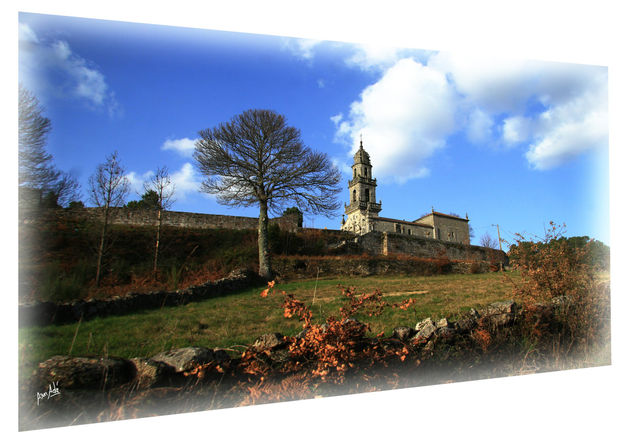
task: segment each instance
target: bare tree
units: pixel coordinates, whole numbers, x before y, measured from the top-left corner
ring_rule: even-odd
[[[153,267],[154,279],[157,275],[157,266],[161,231],[163,211],[168,209],[173,205],[174,199],[174,193],[175,189],[168,171],[167,166],[159,167],[151,179],[144,183],[145,195],[154,194],[156,198],[156,228],[155,245]]]
[[[18,146],[19,150],[19,185],[41,190],[57,180],[58,175],[52,164],[52,156],[44,148],[48,134],[52,127],[50,120],[42,115],[43,110],[37,98],[20,85],[19,92],[18,114],[19,132]]]
[[[129,181],[126,177],[124,168],[121,166],[118,154],[116,151],[107,158],[105,163],[99,165],[89,180],[90,201],[102,210],[101,221],[101,233],[98,251],[96,277],[96,285],[99,286],[101,275],[101,269],[106,237],[112,209],[118,207],[122,206],[129,191]]]
[[[19,116],[19,137],[18,141],[19,153],[19,186],[26,189],[30,189],[37,193],[40,206],[44,204],[49,207],[66,206],[73,200],[80,199],[80,187],[76,179],[70,174],[57,170],[54,165],[52,155],[45,150],[47,136],[52,128],[50,119],[43,116],[43,109],[35,96],[20,85],[18,106]]]
[[[340,173],[325,154],[314,151],[303,143],[298,129],[287,125],[285,117],[273,111],[251,109],[233,117],[229,122],[221,123],[216,128],[199,131],[200,138],[196,143],[194,158],[201,173],[208,178],[201,185],[201,191],[216,195],[219,203],[230,206],[259,206],[258,242],[259,256],[259,274],[268,279],[272,278],[268,234],[268,211],[279,214],[285,204],[292,202],[302,211],[313,214],[323,214],[329,217],[334,216],[340,205],[336,197],[339,192]]]
[[[497,240],[492,238],[487,232],[485,234],[481,236],[480,241],[480,245],[484,247],[495,249],[499,248]]]

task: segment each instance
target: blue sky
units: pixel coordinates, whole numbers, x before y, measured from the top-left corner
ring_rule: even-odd
[[[216,125],[249,108],[269,108],[285,115],[290,125],[300,128],[305,144],[327,153],[345,175],[340,206],[348,200],[346,181],[361,132],[378,181],[377,198],[383,202],[382,217],[412,220],[434,209],[469,216],[476,244],[485,232],[495,236],[497,223],[505,240],[517,232],[541,235],[549,220],[567,224],[567,235],[589,235],[609,244],[608,133],[607,67],[521,60],[510,60],[427,50],[400,49],[324,41],[31,14],[19,14],[19,80],[41,100],[53,125],[47,147],[59,168],[76,174],[87,200],[87,179],[110,152],[117,150],[138,193],[144,178],[158,167],[166,164],[176,184],[176,201],[172,210],[257,216],[257,208],[229,208],[218,205],[212,197],[198,192],[201,179],[191,155],[198,131]],[[305,226],[338,228],[341,220],[305,215]]]

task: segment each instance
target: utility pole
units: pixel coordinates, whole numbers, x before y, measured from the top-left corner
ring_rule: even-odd
[[[500,233],[499,225],[497,223],[496,225],[498,233],[498,239],[499,245],[499,249],[502,250],[502,243]]]
[[[502,251],[502,243],[500,233],[499,225],[497,223],[496,225],[498,234],[499,250]],[[503,265],[503,261],[500,261],[499,266],[499,271],[504,271]]]

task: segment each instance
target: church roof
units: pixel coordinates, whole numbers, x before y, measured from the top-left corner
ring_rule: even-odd
[[[449,218],[460,220],[468,221],[469,219],[468,218],[464,218],[457,216],[434,211],[432,211],[432,212],[422,216],[416,220],[420,220],[427,217],[431,215],[434,215]]]

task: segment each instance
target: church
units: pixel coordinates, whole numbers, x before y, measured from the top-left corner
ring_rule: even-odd
[[[429,213],[411,222],[402,220],[380,217],[382,202],[376,202],[376,193],[377,181],[372,176],[372,167],[369,154],[365,151],[361,140],[360,147],[354,156],[353,177],[348,183],[350,198],[350,204],[345,206],[345,213],[341,225],[341,230],[349,231],[361,235],[370,232],[387,232],[428,238],[470,245],[469,226],[469,219],[447,214],[436,212],[434,209]]]

